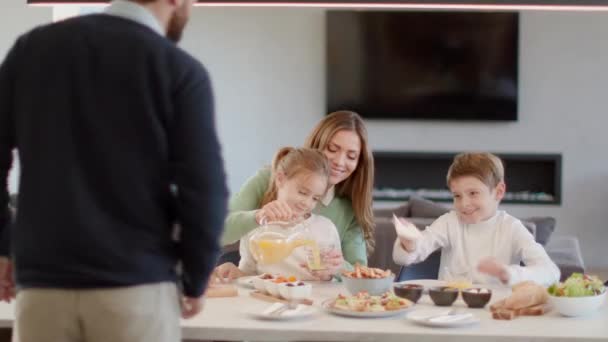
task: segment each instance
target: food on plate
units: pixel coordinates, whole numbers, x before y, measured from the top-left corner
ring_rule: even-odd
[[[261,279],[274,279],[274,276],[272,274],[266,273],[264,273],[258,276]]]
[[[373,268],[362,266],[356,262],[354,270],[349,272],[347,271],[343,271],[342,274],[344,277],[355,278],[362,278],[371,279],[384,278],[392,276],[392,272],[389,270],[384,270],[377,268]]]
[[[559,297],[572,297],[595,296],[604,293],[606,289],[602,282],[595,276],[578,273],[574,273],[563,282],[555,283],[548,288],[548,294]]]
[[[390,311],[404,309],[413,305],[413,303],[406,299],[398,297],[391,292],[387,292],[380,296],[372,296],[365,292],[361,292],[353,296],[347,296],[340,294],[333,303],[333,308],[346,311],[369,312]]]
[[[517,284],[512,287],[512,294],[507,298],[491,305],[490,308],[494,319],[510,320],[516,318],[517,316],[534,315],[543,315],[547,310],[547,304],[548,298],[547,291],[542,286],[530,281],[526,281]]]

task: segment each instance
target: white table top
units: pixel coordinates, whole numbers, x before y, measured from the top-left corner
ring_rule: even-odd
[[[465,309],[476,315],[481,320],[479,324],[457,328],[435,328],[416,325],[405,318],[407,314],[386,318],[352,318],[337,316],[325,312],[319,307],[325,299],[334,298],[340,292],[347,293],[341,284],[314,284],[313,289],[315,304],[319,308],[319,312],[313,316],[299,320],[287,321],[268,321],[252,319],[247,313],[253,311],[260,312],[271,304],[249,296],[250,289],[239,288],[239,297],[207,299],[202,313],[192,319],[182,321],[181,325],[184,339],[235,341],[405,341],[446,341],[446,337],[452,342],[467,342],[479,340],[505,341],[522,340],[533,341],[566,340],[589,341],[608,340],[608,304],[604,303],[598,312],[586,317],[574,318],[564,317],[555,312],[550,312],[542,316],[519,317],[510,321],[492,320],[488,307],[481,309]],[[0,304],[0,327],[11,327],[13,322],[12,304]],[[424,295],[413,310],[435,308],[428,295]],[[494,291],[491,303],[507,296],[509,291]],[[460,297],[453,306],[466,308]]]

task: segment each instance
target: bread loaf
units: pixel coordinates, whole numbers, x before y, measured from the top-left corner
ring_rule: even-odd
[[[509,309],[519,309],[538,305],[547,303],[548,299],[548,294],[545,288],[532,282],[524,282],[514,286],[512,295],[505,300],[504,306]]]
[[[492,311],[492,315],[493,319],[502,320],[511,320],[515,318],[518,314],[516,310],[502,309],[499,309]]]
[[[496,302],[489,306],[494,319],[505,320],[510,320],[515,318],[518,316],[534,316],[543,315],[547,310],[548,295],[546,291],[543,287],[532,282],[523,282],[513,286],[513,292],[511,296],[505,299]]]

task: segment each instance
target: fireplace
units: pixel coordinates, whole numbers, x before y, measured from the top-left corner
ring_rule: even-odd
[[[383,201],[400,201],[407,200],[410,196],[415,195],[436,201],[452,201],[452,196],[446,185],[446,175],[453,158],[458,152],[408,152],[374,151],[375,169],[374,200]],[[502,159],[505,167],[505,181],[508,188],[502,203],[539,204],[561,204],[561,154],[509,153],[494,153]]]

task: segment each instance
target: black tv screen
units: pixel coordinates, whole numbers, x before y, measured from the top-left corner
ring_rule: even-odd
[[[343,109],[354,110],[366,118],[390,119],[471,120],[517,120],[518,76],[518,14],[509,12],[489,12],[327,11],[327,112]]]

